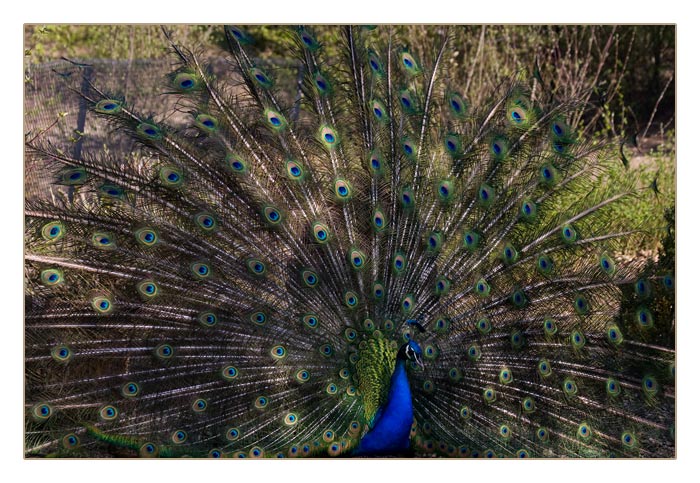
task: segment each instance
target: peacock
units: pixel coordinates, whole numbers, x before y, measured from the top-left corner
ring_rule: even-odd
[[[625,256],[622,249],[649,236],[642,226],[624,226],[614,208],[654,193],[631,177],[623,183],[597,183],[617,159],[608,142],[582,133],[571,119],[587,106],[579,94],[567,99],[548,87],[539,68],[514,74],[485,101],[472,105],[463,94],[463,81],[449,72],[455,38],[449,26],[435,27],[420,49],[397,40],[391,26],[336,26],[320,41],[319,27],[285,26],[283,40],[299,73],[297,86],[276,77],[277,67],[256,58],[257,38],[242,27],[224,26],[226,69],[218,71],[163,30],[174,64],[161,85],[172,106],[160,112],[140,112],[126,97],[102,88],[85,76],[77,93],[91,115],[104,121],[106,146],[72,153],[51,140],[48,129],[26,135],[26,157],[44,162],[26,174],[40,186],[25,198],[25,457],[33,457],[477,457],[673,457],[675,453],[675,357],[673,327],[674,260],[661,263]],[[126,141],[139,156],[128,156],[115,147]]]

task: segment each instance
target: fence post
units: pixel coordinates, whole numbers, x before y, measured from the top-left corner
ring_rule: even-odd
[[[76,143],[74,144],[73,155],[74,159],[81,160],[82,147],[84,138],[86,116],[88,108],[87,101],[84,97],[80,97],[79,102],[79,106],[76,129],[78,135]],[[81,85],[81,93],[83,96],[87,96],[90,86],[93,70],[92,66],[84,66],[83,79]],[[69,202],[73,203],[74,190],[74,186],[69,186],[68,193]]]

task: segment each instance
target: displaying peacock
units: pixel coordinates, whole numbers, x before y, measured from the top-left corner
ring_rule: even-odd
[[[449,27],[434,28],[435,45],[422,45],[423,59],[409,46],[397,45],[390,28],[338,27],[333,42],[319,42],[314,28],[287,27],[288,40],[300,73],[298,91],[275,78],[275,68],[257,60],[254,38],[239,27],[224,27],[230,65],[216,74],[195,54],[171,40],[175,66],[163,82],[176,107],[156,114],[140,112],[124,98],[84,79],[79,93],[95,115],[108,121],[113,144],[129,138],[141,155],[124,157],[118,149],[93,149],[71,154],[40,132],[27,137],[27,157],[46,162],[26,175],[62,196],[27,195],[25,206],[25,452],[26,456],[93,457],[258,457],[335,456],[674,457],[675,451],[673,307],[673,260],[664,266],[622,256],[621,246],[646,237],[644,226],[628,227],[615,214],[615,207],[654,193],[635,182],[602,186],[596,182],[616,160],[606,144],[586,138],[569,122],[586,105],[548,90],[540,72],[517,74],[482,105],[469,105],[446,63],[454,47]]]

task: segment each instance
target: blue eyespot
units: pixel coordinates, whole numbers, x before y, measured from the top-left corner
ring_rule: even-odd
[[[117,410],[114,406],[108,405],[109,406],[105,406],[100,409],[100,417],[104,420],[112,420],[116,418],[118,414]]]
[[[63,439],[63,444],[65,448],[71,448],[76,447],[79,443],[79,438],[74,434],[68,434],[70,435],[66,435]]]
[[[222,374],[225,379],[230,380],[236,378],[238,375],[238,371],[235,367],[231,366],[227,366],[223,369]]]
[[[672,275],[665,275],[663,278],[663,283],[665,288],[670,290],[674,288],[674,279]]]
[[[173,355],[174,351],[171,345],[166,344],[162,344],[155,347],[154,353],[156,357],[162,360],[166,360],[170,359]]]
[[[635,284],[635,290],[638,296],[643,298],[649,296],[650,292],[650,286],[646,280],[644,279],[639,279]]]
[[[318,320],[316,316],[312,315],[305,315],[302,319],[305,325],[309,326],[308,327],[313,329],[317,327],[318,323]]]
[[[99,113],[106,114],[115,114],[120,112],[122,106],[122,102],[118,100],[110,99],[102,99],[95,104],[95,111]]]
[[[139,390],[139,388],[137,384],[133,383],[127,383],[123,388],[124,395],[133,395],[131,396],[138,394]]]
[[[198,319],[201,324],[207,327],[210,327],[216,324],[218,320],[217,316],[214,313],[210,312],[205,312],[200,314],[199,313]]]

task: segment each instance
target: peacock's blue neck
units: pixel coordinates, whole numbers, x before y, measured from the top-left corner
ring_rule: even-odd
[[[379,416],[373,427],[362,439],[354,454],[361,456],[395,454],[405,452],[409,447],[410,432],[413,421],[413,413],[410,387],[406,367],[406,361],[402,359],[397,359],[391,379],[387,402],[380,410]]]

